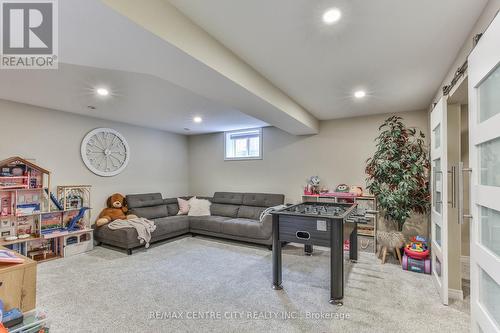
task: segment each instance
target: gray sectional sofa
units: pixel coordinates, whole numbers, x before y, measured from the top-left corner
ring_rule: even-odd
[[[213,197],[197,197],[211,201],[211,216],[197,216],[177,215],[179,209],[176,198],[163,199],[161,193],[127,195],[126,200],[131,214],[155,221],[156,229],[152,234],[151,242],[163,240],[189,233],[212,236],[254,243],[266,245],[272,245],[272,219],[269,215],[261,222],[259,218],[264,209],[284,203],[284,195],[280,194],[246,193],[230,192],[216,192]],[[106,225],[94,229],[94,237],[97,242],[106,244],[125,249],[130,255],[133,249],[143,246],[137,238],[137,232],[132,228],[112,230]]]

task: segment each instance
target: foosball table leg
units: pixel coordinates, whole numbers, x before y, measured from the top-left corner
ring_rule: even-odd
[[[309,245],[308,244],[304,245],[304,251],[305,255],[310,256],[313,254],[313,245]]]
[[[341,300],[330,299],[329,302],[330,304],[339,306],[343,306],[343,301]]]

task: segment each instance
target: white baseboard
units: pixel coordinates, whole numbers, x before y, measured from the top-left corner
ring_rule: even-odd
[[[464,299],[463,292],[462,290],[450,289],[448,291],[448,297],[451,299],[459,300],[463,300]]]

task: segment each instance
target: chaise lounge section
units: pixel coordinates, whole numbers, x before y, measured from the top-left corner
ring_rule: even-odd
[[[163,199],[161,193],[126,195],[127,203],[131,213],[155,221],[156,229],[152,234],[151,243],[172,238],[189,233],[211,236],[253,243],[265,245],[272,245],[272,218],[269,214],[260,222],[260,215],[266,208],[284,204],[284,195],[278,194],[224,192],[217,192],[211,197],[197,197],[211,201],[211,216],[197,216],[177,215],[179,210],[176,198]],[[125,249],[130,255],[133,249],[143,246],[137,238],[137,231],[132,228],[112,230],[106,225],[94,229],[94,236],[97,242]]]

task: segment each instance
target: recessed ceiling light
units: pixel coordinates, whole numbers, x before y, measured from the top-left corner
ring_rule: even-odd
[[[335,23],[341,19],[342,14],[340,10],[336,8],[331,8],[324,12],[322,19],[325,24],[331,24]]]
[[[364,97],[366,96],[366,92],[361,90],[360,91],[356,91],[354,94],[355,97],[359,99]]]
[[[196,123],[200,123],[202,122],[202,118],[198,116],[197,116],[193,118],[193,121]]]
[[[97,94],[101,96],[108,96],[109,94],[109,90],[105,88],[97,88],[96,91]]]

